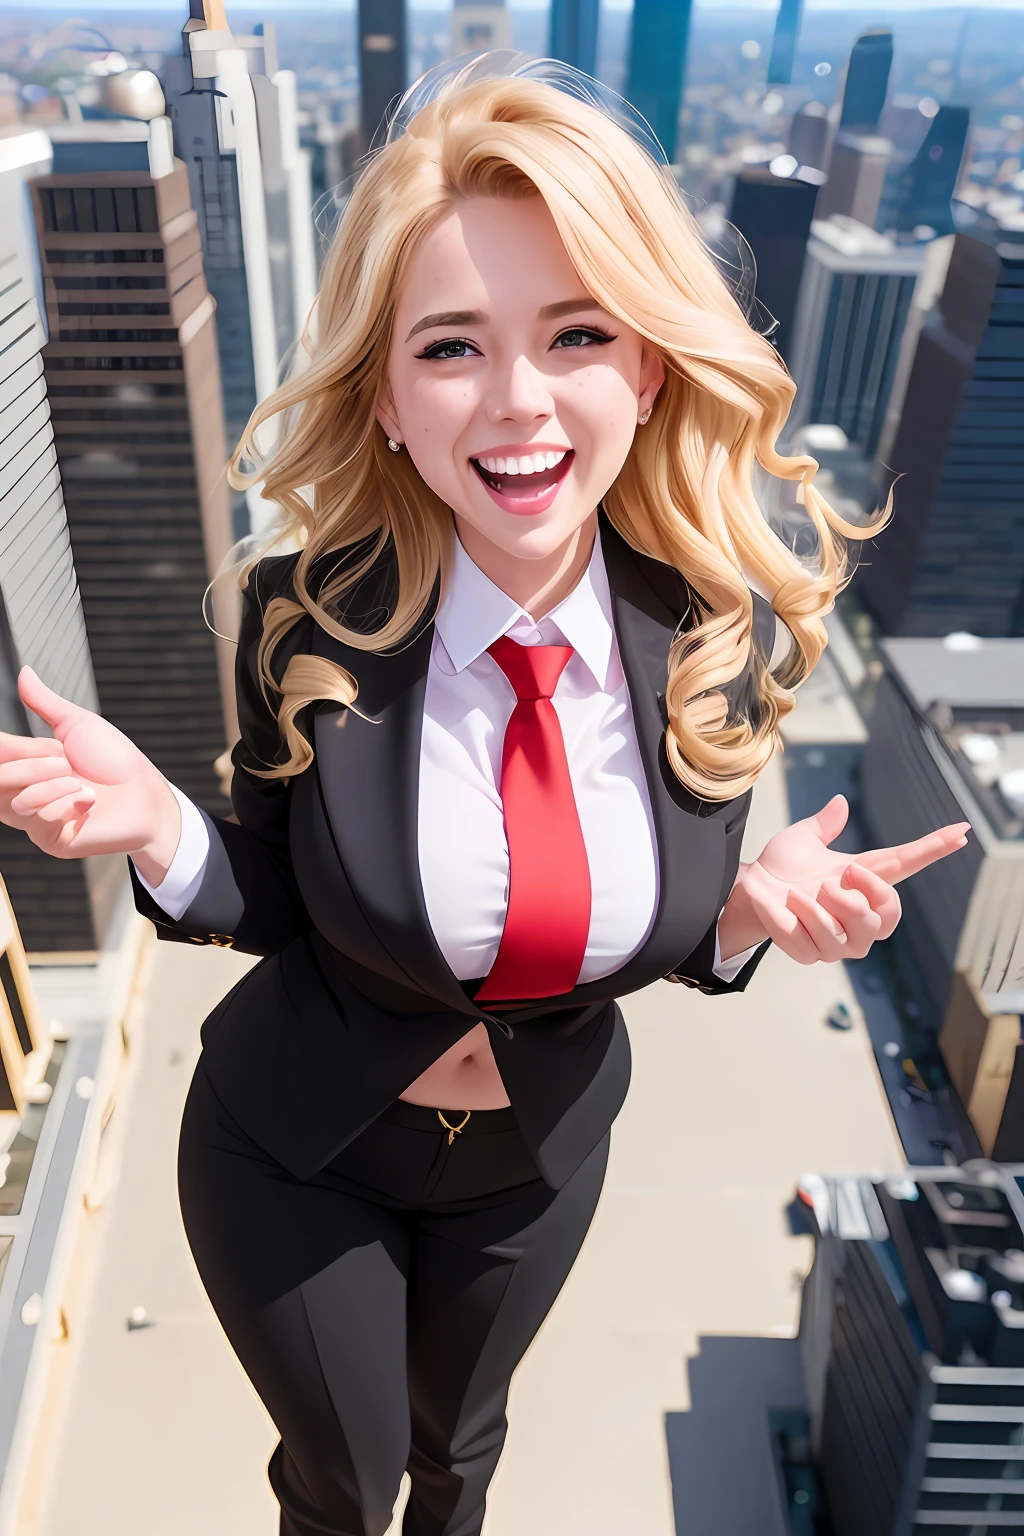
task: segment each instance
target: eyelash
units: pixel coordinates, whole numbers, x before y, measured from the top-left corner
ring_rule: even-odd
[[[588,338],[588,344],[599,345],[607,344],[615,339],[613,335],[596,327],[573,327],[559,334],[553,341],[551,350],[575,350],[583,348],[559,347],[558,343],[566,336],[578,336]],[[446,349],[454,347],[474,347],[474,343],[462,338],[451,338],[434,343],[416,356],[418,360],[461,360],[462,354],[453,358],[444,356]]]

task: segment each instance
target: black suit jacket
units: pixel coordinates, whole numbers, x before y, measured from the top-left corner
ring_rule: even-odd
[[[241,740],[235,748],[232,798],[238,824],[209,816],[211,850],[201,887],[183,917],[173,923],[133,876],[138,908],[155,922],[160,938],[226,945],[265,957],[218,1005],[202,1027],[203,1059],[216,1092],[240,1125],[294,1175],[310,1178],[448,1048],[482,1019],[522,1133],[546,1181],[559,1188],[601,1138],[621,1106],[629,1080],[629,1047],[616,997],[668,976],[711,993],[743,990],[766,945],[729,985],[713,976],[717,917],[736,876],[750,794],[725,802],[699,802],[674,777],[666,757],[664,696],[669,645],[679,625],[691,621],[693,595],[675,570],[634,552],[604,520],[602,543],[613,601],[615,627],[651,799],[660,866],[658,908],[642,949],[614,975],[551,998],[484,1012],[448,967],[427,920],[417,861],[418,775],[422,716],[434,621],[428,616],[403,648],[385,655],[341,645],[307,617],[285,636],[274,662],[278,677],[291,654],[307,650],[340,661],[358,680],[357,714],[326,703],[306,715],[316,761],[289,782],[255,779],[246,768],[273,763],[280,749],[276,720],[260,689],[255,663],[264,607],[275,593],[290,594],[295,555],[264,559],[252,573],[244,602],[236,670]],[[373,628],[393,593],[394,567],[386,551],[345,604],[348,623]],[[771,651],[775,620],[767,603],[755,597],[755,640],[763,654]]]

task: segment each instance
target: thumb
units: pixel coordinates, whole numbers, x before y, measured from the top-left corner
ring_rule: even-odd
[[[62,729],[69,727],[74,717],[81,712],[79,706],[65,699],[45,685],[30,667],[26,666],[21,669],[18,679],[18,692],[24,704],[45,721],[59,738]]]
[[[842,794],[834,796],[815,816],[808,818],[808,825],[821,839],[823,843],[830,844],[842,831],[846,824],[849,813],[848,803]]]

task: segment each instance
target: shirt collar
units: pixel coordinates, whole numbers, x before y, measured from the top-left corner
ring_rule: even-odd
[[[532,617],[496,585],[475,565],[456,535],[453,558],[445,590],[435,618],[435,627],[456,673],[462,671],[480,657],[494,641],[516,627],[516,639],[526,639],[532,633],[538,633],[542,643],[558,643],[561,638],[572,647],[602,689],[607,687],[614,645],[611,595],[598,532],[590,562],[574,590],[535,625]]]

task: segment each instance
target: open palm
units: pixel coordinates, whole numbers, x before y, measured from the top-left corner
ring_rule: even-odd
[[[846,799],[838,794],[816,815],[792,824],[774,836],[754,863],[743,867],[737,883],[763,932],[791,957],[807,965],[818,960],[862,958],[876,939],[889,937],[900,919],[901,907],[895,884],[965,845],[969,823],[951,824],[910,843],[854,855],[837,851],[829,846],[844,828],[849,814]]]
[[[53,739],[0,733],[0,822],[21,829],[44,851],[65,859],[112,852],[134,853],[151,839],[161,799],[171,792],[157,769],[127,737],[98,714],[69,702],[51,690],[27,667],[19,676],[19,692],[24,703],[52,727]]]

